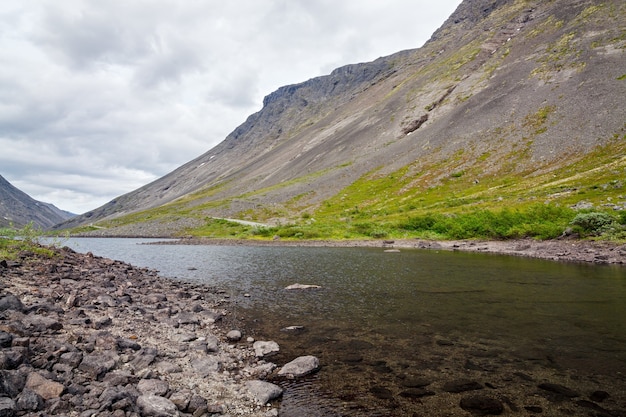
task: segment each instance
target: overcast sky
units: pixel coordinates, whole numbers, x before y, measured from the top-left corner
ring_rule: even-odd
[[[262,106],[262,98],[279,87],[327,74],[342,65],[368,61],[406,49],[420,47],[462,1],[458,0],[108,0],[3,0],[0,4],[0,175],[34,198],[75,213],[84,213],[162,176],[212,148]]]

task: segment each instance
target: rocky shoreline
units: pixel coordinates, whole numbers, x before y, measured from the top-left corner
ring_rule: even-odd
[[[258,346],[264,344],[248,339],[238,343],[241,333],[231,328],[234,323],[227,310],[227,296],[221,290],[159,277],[156,272],[88,254],[79,254],[68,248],[56,249],[55,257],[49,258],[22,252],[19,261],[0,261],[0,416],[64,415],[69,416],[128,416],[276,416],[279,412],[268,403],[282,394],[281,387],[262,380],[277,367],[264,360]],[[291,368],[285,370],[280,370],[297,377],[299,370]]]
[[[387,250],[416,249],[444,250],[489,253],[494,254],[526,257],[556,261],[595,264],[603,264],[626,265],[626,244],[606,241],[598,241],[567,238],[551,240],[520,239],[516,240],[490,241],[469,240],[465,241],[436,241],[417,239],[379,240],[269,240],[256,240],[197,238],[184,238],[153,243],[150,244],[225,245],[292,246],[329,247],[381,247]]]

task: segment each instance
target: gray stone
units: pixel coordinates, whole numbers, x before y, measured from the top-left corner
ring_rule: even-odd
[[[312,373],[317,371],[320,366],[318,357],[308,355],[310,356],[301,356],[286,364],[279,370],[278,375],[291,379],[305,376]]]
[[[178,343],[185,343],[190,342],[197,339],[197,336],[193,333],[178,333],[172,336],[172,340]]]
[[[24,316],[23,323],[27,329],[37,332],[42,332],[47,330],[51,330],[55,331],[63,328],[63,325],[56,319],[52,317],[35,314],[32,314]]]
[[[13,338],[12,334],[8,333],[4,331],[0,331],[0,347],[5,348],[7,348],[11,346]]]
[[[216,336],[212,335],[210,335],[205,337],[206,348],[207,352],[218,352],[219,350],[219,340]]]
[[[0,370],[0,393],[5,394],[13,398],[14,398],[24,389],[26,382],[26,375],[16,370]]]
[[[278,344],[274,341],[257,341],[253,343],[253,348],[257,357],[264,357],[274,355],[278,353],[280,349]]]
[[[20,299],[12,294],[8,294],[0,298],[0,311],[11,310],[19,311],[20,312],[24,312],[25,308]]]
[[[166,398],[150,394],[148,395],[140,395],[137,400],[137,405],[140,411],[140,415],[143,417],[169,417],[180,416],[176,406],[173,402]]]
[[[191,363],[192,368],[196,374],[205,377],[213,373],[217,372],[221,369],[221,365],[220,361],[216,358],[212,357],[194,359]]]
[[[152,394],[160,396],[164,396],[168,392],[169,388],[168,382],[162,380],[156,379],[142,379],[137,383],[137,388],[140,393],[145,395]]]
[[[0,417],[11,417],[15,415],[16,409],[16,405],[15,401],[10,398],[6,397],[0,397]]]
[[[185,325],[188,324],[200,324],[200,320],[198,316],[195,314],[186,312],[182,312],[173,318],[179,324]]]
[[[174,373],[178,373],[182,372],[182,368],[178,365],[177,364],[165,361],[160,361],[162,362],[158,362],[155,366],[155,369],[161,374],[165,374],[165,375]]]
[[[44,401],[42,397],[32,390],[27,388],[23,390],[17,398],[16,405],[16,409],[19,411],[41,411],[44,407]]]
[[[227,337],[228,341],[235,342],[240,341],[242,337],[242,333],[238,330],[230,330],[226,335],[226,339]]]
[[[74,351],[76,352],[67,352],[60,355],[59,359],[59,363],[68,365],[74,368],[75,368],[79,366],[83,358],[83,354],[78,351]]]
[[[99,353],[95,353],[90,355],[85,356],[79,365],[78,369],[86,373],[96,380],[102,377],[116,366],[116,359],[109,354]]]
[[[277,385],[265,381],[257,380],[246,381],[246,387],[257,401],[262,405],[268,404],[268,402],[281,396],[283,392],[283,389]]]
[[[190,413],[196,414],[199,410],[206,410],[208,406],[207,400],[203,397],[199,395],[193,395],[190,399],[188,404],[187,411]]]
[[[192,394],[189,390],[184,390],[178,391],[172,393],[169,398],[176,406],[180,411],[185,411],[189,404]]]
[[[152,348],[143,348],[136,354],[135,358],[131,361],[131,366],[137,371],[147,368],[155,359],[158,353],[156,349]]]

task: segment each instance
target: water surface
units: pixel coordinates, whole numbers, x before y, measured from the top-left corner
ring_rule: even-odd
[[[504,383],[515,374],[525,372],[538,377],[578,375],[579,379],[612,381],[622,392],[626,386],[626,272],[623,267],[571,264],[495,255],[443,251],[403,250],[398,253],[388,253],[379,248],[340,248],[227,246],[141,245],[147,239],[70,239],[67,244],[75,250],[126,261],[134,265],[158,269],[163,276],[199,282],[224,289],[231,296],[233,313],[243,320],[246,332],[258,339],[274,339],[281,345],[281,354],[274,359],[279,365],[305,353],[319,356],[324,368],[319,373],[302,381],[281,384],[287,389],[281,407],[281,415],[418,415],[422,400],[404,398],[412,378],[428,378],[434,387],[445,379],[468,376]],[[283,288],[295,282],[322,286],[318,290],[288,291]],[[287,332],[280,329],[295,325],[305,327],[301,332]]]

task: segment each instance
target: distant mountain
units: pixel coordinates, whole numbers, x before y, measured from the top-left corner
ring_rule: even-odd
[[[36,226],[47,229],[58,223],[62,222],[71,218],[74,214],[61,210],[51,204],[42,202],[35,200],[9,183],[9,182],[0,175],[0,227],[22,227],[31,222]]]
[[[154,182],[61,225],[68,228],[93,223],[113,234],[174,234],[203,227],[209,217],[241,218],[272,224],[300,223],[312,216],[318,222],[351,222],[361,218],[381,222],[430,210],[453,211],[463,207],[516,207],[536,201],[570,206],[579,203],[624,205],[626,122],[626,3],[622,0],[563,0],[541,1],[499,0],[465,0],[422,48],[404,51],[370,62],[341,67],[326,76],[279,88],[264,99],[262,110],[252,115],[213,149]]]

